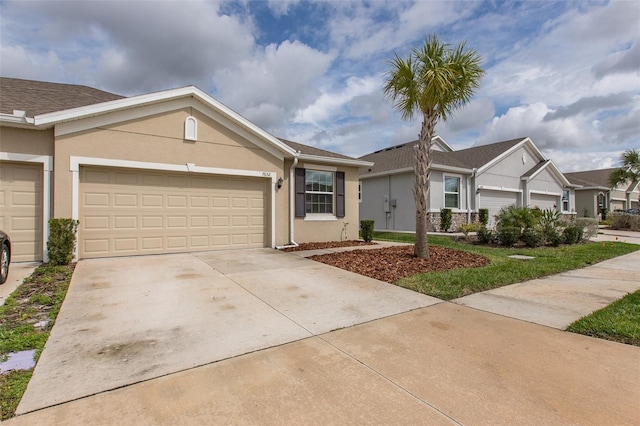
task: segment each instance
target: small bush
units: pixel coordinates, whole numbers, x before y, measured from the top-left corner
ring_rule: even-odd
[[[362,237],[365,242],[371,242],[373,238],[374,226],[374,220],[361,220],[360,223],[361,233]]]
[[[501,244],[501,245],[505,246],[510,247],[514,245],[519,241],[521,234],[521,228],[517,226],[503,226],[498,229],[497,233],[497,237]]]
[[[583,210],[583,217],[591,217],[591,215],[590,211],[586,206]]]
[[[448,232],[449,228],[451,227],[452,221],[452,210],[448,208],[442,208],[440,211],[440,228],[442,232]]]
[[[609,213],[608,209],[604,208],[602,208],[600,209],[601,219],[602,221],[606,221]]]
[[[47,247],[50,264],[55,266],[60,265],[67,265],[73,260],[76,244],[76,234],[79,221],[67,218],[55,218],[49,220],[49,224],[50,230]]]
[[[467,223],[469,224],[464,223],[466,224],[461,224],[459,227],[459,232],[463,233],[465,237],[465,239],[468,238],[468,234],[471,232],[477,232],[480,228],[480,224],[476,223]]]
[[[563,239],[566,244],[575,244],[583,239],[583,229],[580,227],[573,225],[574,226],[569,226],[564,229],[563,234]]]
[[[488,225],[489,217],[489,209],[485,208],[480,208],[479,211],[479,223],[485,227]]]
[[[553,229],[545,230],[543,234],[545,242],[547,243],[554,247],[558,247],[563,241],[563,237],[560,233],[556,228],[551,228]]]
[[[492,231],[488,229],[484,226],[483,226],[478,229],[477,234],[478,242],[482,244],[488,244],[492,242],[494,237],[494,235]]]
[[[524,243],[529,247],[534,248],[542,244],[543,238],[543,233],[535,228],[525,228],[522,233],[521,238]]]
[[[609,215],[610,224],[613,229],[626,229],[634,231],[640,231],[640,215],[635,214],[627,213],[614,212]]]
[[[535,226],[538,222],[542,212],[538,209],[531,209],[527,207],[518,207],[514,205],[510,205],[510,206],[502,208],[498,214],[496,219],[499,227],[518,227],[522,232],[522,229]]]
[[[594,218],[576,218],[575,222],[575,226],[579,227],[583,229],[583,239],[588,240],[597,235],[598,229],[598,221]]]

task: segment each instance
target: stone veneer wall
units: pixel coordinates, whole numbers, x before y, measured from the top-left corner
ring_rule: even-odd
[[[463,224],[467,223],[467,213],[452,212],[452,224],[449,230],[451,232],[458,232],[459,226]],[[438,212],[436,213],[429,213],[429,228],[428,232],[443,232],[440,228],[440,213]],[[478,221],[478,213],[472,212],[470,216],[472,223]]]

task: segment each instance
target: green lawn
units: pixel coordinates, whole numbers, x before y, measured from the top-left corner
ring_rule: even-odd
[[[490,259],[490,264],[480,268],[458,269],[441,272],[435,272],[420,274],[400,280],[396,284],[400,286],[445,300],[449,300],[466,295],[569,270],[581,268],[608,259],[633,252],[640,249],[638,245],[622,243],[589,243],[558,247],[528,248],[514,248],[492,247],[472,244],[446,236],[429,236],[429,244],[477,253]],[[411,234],[376,232],[373,239],[413,243],[415,236]],[[532,256],[536,259],[528,260],[511,259],[507,256],[516,254]]]
[[[640,346],[640,289],[637,292],[631,293],[608,306],[578,320],[570,325],[567,329],[569,331],[600,338],[638,346]]]
[[[11,294],[0,308],[0,359],[6,358],[7,353],[33,349],[37,350],[34,358],[38,358],[48,338],[67,291],[75,265],[61,266],[52,266],[44,265],[37,268],[32,275]],[[13,416],[32,374],[32,370],[16,370],[0,376],[0,420],[5,420]]]

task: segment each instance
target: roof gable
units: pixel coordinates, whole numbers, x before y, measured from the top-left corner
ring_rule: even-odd
[[[521,138],[473,147],[457,151],[444,152],[432,150],[432,165],[433,169],[444,168],[464,169],[470,172],[474,169],[479,169],[484,166],[491,164],[511,149],[528,140],[528,138]],[[361,170],[361,175],[393,173],[402,170],[408,170],[414,167],[414,147],[418,142],[417,140],[376,151],[376,152],[360,157],[360,159],[375,162],[374,166],[370,169]]]

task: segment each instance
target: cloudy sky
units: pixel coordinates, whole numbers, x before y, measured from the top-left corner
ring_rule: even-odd
[[[384,75],[395,52],[402,56],[422,44],[427,34],[437,33],[442,40],[455,45],[464,40],[481,55],[486,74],[472,102],[447,122],[438,124],[436,131],[456,149],[527,136],[564,171],[585,170],[616,165],[622,150],[640,147],[640,1],[601,1],[307,1],[287,0],[214,2],[210,1],[0,1],[0,76],[89,85],[125,96],[190,85],[196,85],[274,135],[357,157],[384,147],[417,139],[420,121],[404,122],[382,94]]]

